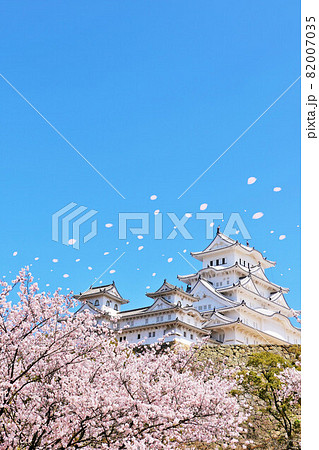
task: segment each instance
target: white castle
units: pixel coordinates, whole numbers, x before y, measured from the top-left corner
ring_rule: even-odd
[[[112,327],[121,331],[118,336],[118,340],[137,343],[142,340],[144,344],[151,344],[161,338],[166,342],[178,341],[188,345],[198,339],[207,337],[210,342],[222,344],[300,344],[300,329],[292,325],[289,318],[294,317],[294,312],[287,303],[284,296],[289,290],[270,282],[265,274],[265,269],[275,266],[275,262],[270,261],[253,247],[243,245],[221,233],[218,227],[216,236],[206,249],[200,252],[191,253],[192,257],[202,262],[203,267],[196,273],[178,276],[178,279],[186,284],[186,289],[172,285],[165,280],[157,291],[145,294],[154,301],[150,306],[122,311],[121,306],[130,302],[120,295],[114,283],[105,286],[93,287],[75,297],[83,303],[79,311],[87,309],[96,315],[97,322],[108,321]],[[110,321],[110,317],[116,317],[116,321]]]

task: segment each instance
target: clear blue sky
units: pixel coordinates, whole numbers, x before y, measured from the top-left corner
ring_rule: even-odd
[[[179,236],[174,240],[155,241],[153,234],[139,241],[136,236],[128,236],[129,244],[118,240],[117,216],[119,212],[174,212],[180,217],[186,212],[197,213],[202,203],[208,203],[207,212],[223,212],[227,220],[231,212],[240,212],[252,237],[251,243],[270,259],[278,261],[276,268],[267,270],[271,280],[292,290],[286,298],[294,309],[300,306],[300,80],[178,201],[178,197],[300,74],[299,40],[300,2],[287,0],[229,2],[184,0],[164,1],[25,1],[1,2],[1,72],[125,197],[125,201],[47,125],[13,89],[0,78],[1,112],[1,272],[8,280],[22,266],[29,264],[41,289],[70,288],[76,292],[85,290],[124,250],[126,254],[102,278],[103,284],[115,280],[122,295],[131,300],[131,308],[147,304],[144,292],[158,288],[164,278],[179,284],[175,275],[194,271],[179,255],[179,251],[199,269],[199,262],[189,257],[189,251],[198,251],[207,246],[203,222],[191,218],[188,223],[194,239],[187,242]],[[98,211],[98,235],[78,250],[51,241],[51,215],[71,201]],[[172,230],[168,218],[164,224],[165,236]],[[264,212],[262,218],[253,221],[252,217],[255,212]],[[246,184],[249,177],[258,178],[253,185]],[[105,223],[114,223],[113,228],[105,228]],[[282,187],[281,192],[274,192],[273,187]],[[157,195],[157,200],[150,201],[151,194]]]

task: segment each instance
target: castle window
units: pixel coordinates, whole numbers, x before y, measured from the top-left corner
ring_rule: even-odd
[[[119,342],[122,342],[122,336],[119,338]]]
[[[152,333],[150,331],[148,335],[149,338],[152,337]]]
[[[183,334],[186,339],[187,335],[187,334],[185,330]]]
[[[171,320],[171,315],[169,313],[168,318],[168,320]]]
[[[137,339],[140,339],[140,334],[138,334],[137,337]]]
[[[208,306],[208,309],[211,309],[212,305],[210,303]]]
[[[199,306],[198,309],[201,310],[202,310],[202,306]]]
[[[118,310],[118,305],[116,303],[114,306],[115,311],[116,310]]]
[[[203,308],[205,310],[207,310],[207,305],[204,305]]]
[[[99,306],[99,300],[97,300],[99,299],[95,300],[95,306]]]
[[[191,334],[190,337],[191,340],[193,340],[193,334]]]
[[[226,258],[222,258],[222,264],[226,264]]]
[[[152,336],[155,337],[155,332],[154,333],[153,331]]]
[[[145,324],[148,324],[148,318],[145,319]]]
[[[214,265],[214,261],[210,261],[210,266],[213,266]]]
[[[215,263],[216,266],[219,266],[219,259],[217,259]]]

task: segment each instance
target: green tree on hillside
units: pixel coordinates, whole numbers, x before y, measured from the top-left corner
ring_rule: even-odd
[[[260,432],[266,431],[270,431],[270,435],[275,438],[278,443],[278,448],[293,449],[300,449],[300,366],[299,362],[300,350],[296,347],[296,358],[294,362],[291,362],[279,355],[273,353],[263,352],[257,353],[249,358],[247,370],[241,372],[242,384],[246,396],[250,396],[255,400],[255,404],[260,405],[250,419],[248,427],[249,433],[253,440],[255,433],[260,435]],[[269,427],[272,422],[274,426],[270,430]]]

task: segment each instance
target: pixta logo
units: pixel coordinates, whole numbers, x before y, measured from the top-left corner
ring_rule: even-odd
[[[128,231],[134,235],[147,235],[154,234],[154,239],[158,240],[165,239],[171,240],[176,238],[178,233],[185,239],[192,241],[193,237],[187,227],[188,220],[194,216],[189,213],[185,213],[180,219],[174,212],[169,212],[165,214],[158,212],[152,221],[152,229],[150,225],[151,222],[149,213],[141,212],[138,213],[126,212],[124,213],[119,213],[119,239],[127,239],[127,233]],[[229,236],[241,233],[244,239],[250,240],[252,238],[239,213],[235,212],[230,214],[223,233]],[[201,220],[205,222],[205,235],[206,239],[214,239],[214,222],[224,220],[224,214],[219,212],[217,213],[202,212],[195,215],[195,220]],[[163,232],[163,227],[167,227],[169,234]]]
[[[76,203],[72,202],[55,212],[52,216],[52,240],[58,242],[62,242],[63,245],[71,246],[76,249],[80,249],[80,229],[82,225],[86,223],[99,212],[95,210],[86,210],[89,208],[82,206],[78,206]],[[83,243],[87,242],[97,235],[97,220],[95,219],[90,222],[91,227],[91,231],[83,236]],[[69,233],[72,228],[72,234]]]

